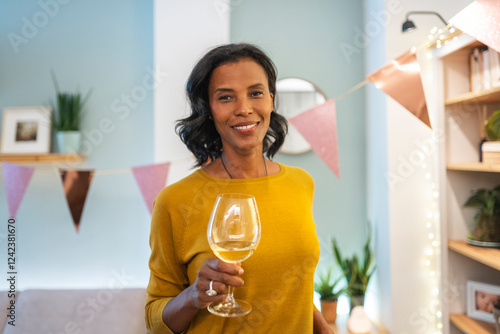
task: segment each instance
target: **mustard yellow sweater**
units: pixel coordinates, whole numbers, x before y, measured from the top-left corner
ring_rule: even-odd
[[[215,179],[199,169],[184,179],[165,188],[156,198],[152,217],[150,238],[151,254],[149,265],[151,271],[145,315],[147,327],[151,334],[172,333],[162,320],[162,312],[168,301],[194,282],[198,271],[206,259],[215,257],[208,244],[206,231],[210,214],[218,194],[232,192],[247,193],[255,196],[261,220],[261,240],[254,254],[242,263],[245,273],[241,276],[245,282],[243,286],[234,290],[235,297],[249,302],[254,307],[250,315],[234,318],[224,318],[213,315],[205,309],[199,311],[189,326],[187,333],[214,334],[228,333],[255,334],[268,333],[304,334],[313,332],[313,287],[314,273],[319,257],[319,244],[315,229],[312,210],[314,186],[313,179],[304,170],[279,164],[282,170],[276,175],[251,179]]]

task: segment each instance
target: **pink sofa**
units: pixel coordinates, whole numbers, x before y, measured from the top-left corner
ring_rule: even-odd
[[[18,292],[15,304],[15,326],[9,325],[7,321],[11,321],[8,308],[10,304],[8,293],[4,291],[0,293],[0,306],[4,315],[0,317],[0,333],[3,328],[3,334],[28,334],[32,333],[55,334],[147,334],[144,318],[144,305],[146,298],[146,289],[83,289],[81,290],[27,290]]]

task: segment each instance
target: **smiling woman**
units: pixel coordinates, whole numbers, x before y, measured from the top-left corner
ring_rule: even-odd
[[[273,109],[276,92],[276,70],[271,60],[257,47],[247,44],[232,44],[218,47],[207,53],[194,68],[187,83],[187,92],[191,105],[191,115],[177,123],[177,130],[182,140],[196,157],[199,168],[182,180],[165,188],[156,198],[152,218],[150,245],[152,250],[149,264],[151,272],[146,309],[146,322],[150,333],[275,333],[332,333],[327,323],[313,305],[313,287],[314,273],[319,257],[319,245],[312,213],[314,181],[305,171],[271,161],[283,143],[287,130],[287,120]],[[207,241],[207,225],[217,194],[240,193],[252,195],[256,200],[262,228],[260,243],[254,254],[244,262],[245,270],[237,263],[227,263],[216,258]],[[207,305],[225,300],[230,287],[237,287],[235,297],[249,302],[253,309],[248,316],[240,318],[229,316],[223,319],[207,312]]]
[[[252,60],[264,70],[269,93],[273,95],[273,106],[276,93],[276,81],[277,75],[275,67],[271,60],[259,49],[247,44],[233,44],[216,48],[207,53],[195,66],[188,80],[187,87],[187,94],[191,107],[192,112],[190,116],[178,122],[177,129],[181,138],[188,148],[196,157],[198,166],[221,157],[222,151],[222,141],[212,121],[212,112],[209,97],[209,87],[213,73],[221,65],[235,64],[242,60]],[[286,119],[280,114],[273,112],[270,117],[270,121],[266,136],[263,141],[263,152],[269,158],[274,156],[283,142],[288,128]]]
[[[260,159],[263,151],[263,143],[269,126],[273,105],[273,93],[269,92],[266,73],[262,67],[254,61],[249,59],[244,59],[235,63],[228,63],[220,66],[213,71],[209,86],[209,98],[213,121],[216,129],[220,136],[223,148],[220,161],[229,177],[243,178],[240,174],[243,170],[236,170],[237,166],[227,164],[224,160],[234,161],[230,156],[240,155],[244,156],[257,157],[261,165],[252,170],[255,177],[267,176],[267,164],[265,160]],[[217,173],[217,163],[208,165],[205,171]],[[228,171],[233,170],[233,175]]]

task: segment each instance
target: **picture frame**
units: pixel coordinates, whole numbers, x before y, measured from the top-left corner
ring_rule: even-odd
[[[48,154],[50,150],[51,132],[51,124],[52,108],[44,106],[32,106],[30,107],[5,107],[3,111],[2,124],[0,142],[0,154]]]
[[[493,308],[495,301],[500,301],[500,286],[497,286],[489,284],[472,281],[467,281],[467,315],[468,317],[492,323],[494,323]]]

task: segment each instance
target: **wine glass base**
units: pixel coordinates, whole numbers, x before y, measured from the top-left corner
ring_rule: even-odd
[[[244,301],[240,300],[235,300],[234,304],[232,303],[222,302],[214,304],[214,303],[210,304],[207,308],[210,313],[223,317],[237,317],[246,315],[251,312],[252,308],[250,304]]]

